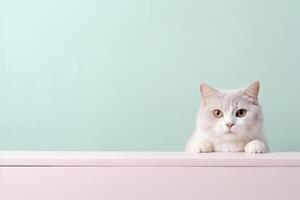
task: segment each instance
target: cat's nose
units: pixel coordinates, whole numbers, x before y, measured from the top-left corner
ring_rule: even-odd
[[[226,123],[226,125],[229,129],[234,126],[234,123]]]

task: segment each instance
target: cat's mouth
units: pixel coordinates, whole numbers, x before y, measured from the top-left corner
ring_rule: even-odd
[[[235,134],[237,133],[233,132],[230,128],[226,133],[227,134]]]

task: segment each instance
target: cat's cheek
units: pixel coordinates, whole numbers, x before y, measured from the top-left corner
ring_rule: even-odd
[[[215,127],[214,131],[218,134],[222,134],[226,133],[226,129],[225,126],[223,126],[219,124],[218,123]]]
[[[242,134],[250,132],[249,131],[249,130],[246,124],[242,123],[238,122],[240,123],[238,123],[234,126],[232,127],[232,131],[238,134]]]
[[[231,129],[232,132],[238,134],[240,134],[242,131],[242,126],[236,125],[237,126],[233,126]]]

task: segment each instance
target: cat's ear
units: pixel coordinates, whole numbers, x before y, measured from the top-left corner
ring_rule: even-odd
[[[244,90],[243,94],[249,98],[255,102],[253,103],[257,103],[259,90],[260,86],[259,82],[260,81],[256,80],[254,81]]]
[[[204,83],[201,83],[200,86],[200,91],[201,95],[203,98],[207,98],[212,96],[216,94],[218,91],[214,88]]]

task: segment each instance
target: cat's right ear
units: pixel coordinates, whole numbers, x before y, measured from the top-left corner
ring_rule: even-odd
[[[214,88],[204,83],[201,83],[200,86],[200,92],[202,97],[204,98],[208,98],[216,94],[218,91]]]

